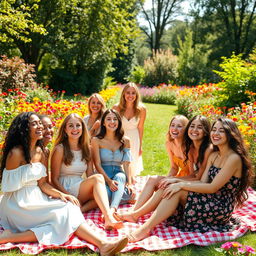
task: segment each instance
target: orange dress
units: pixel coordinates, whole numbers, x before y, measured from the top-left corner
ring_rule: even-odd
[[[184,160],[179,158],[174,155],[173,156],[173,161],[179,168],[179,169],[176,175],[174,176],[177,177],[181,177],[190,175],[189,168],[189,160],[185,163],[184,164]]]

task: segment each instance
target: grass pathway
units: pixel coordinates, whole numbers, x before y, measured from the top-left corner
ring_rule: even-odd
[[[176,108],[175,106],[156,104],[145,104],[147,109],[147,117],[145,123],[145,127],[143,143],[143,156],[144,170],[142,175],[166,175],[168,172],[170,167],[168,157],[165,148],[165,141],[170,119],[175,114],[174,112]],[[153,252],[149,252],[144,250],[139,250],[126,253],[122,255],[129,256],[170,256],[215,256],[222,255],[213,249],[221,245],[216,243],[215,245],[204,247],[191,245],[178,249],[169,250]],[[69,255],[76,256],[85,255],[96,256],[97,254],[86,249],[66,250],[61,249],[57,250],[46,250],[38,255],[51,256],[65,256]],[[241,238],[237,239],[240,243],[248,245],[256,248],[256,233],[249,233]],[[7,251],[0,251],[0,255],[9,256],[26,255],[21,253],[18,249]]]

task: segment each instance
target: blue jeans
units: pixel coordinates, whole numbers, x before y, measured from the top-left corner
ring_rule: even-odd
[[[120,166],[108,165],[103,165],[102,167],[109,178],[118,182],[118,187],[117,191],[112,192],[107,184],[106,187],[110,204],[110,208],[114,208],[117,209],[121,202],[122,203],[126,203],[131,197],[131,195],[128,190],[125,186],[127,179],[125,174]]]

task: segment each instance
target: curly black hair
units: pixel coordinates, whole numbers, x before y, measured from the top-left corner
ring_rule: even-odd
[[[32,115],[36,115],[36,113],[32,112],[23,112],[15,117],[10,126],[7,133],[3,147],[0,171],[0,177],[2,177],[2,173],[3,171],[6,166],[6,160],[9,153],[12,149],[18,146],[21,146],[23,150],[24,154],[25,161],[29,164],[31,160],[30,149],[30,139],[29,130],[30,132],[29,125],[29,120]],[[39,146],[44,150],[42,141],[40,139],[37,143],[38,147]]]

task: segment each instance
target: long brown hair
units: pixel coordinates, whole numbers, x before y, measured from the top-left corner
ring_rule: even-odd
[[[220,117],[214,122],[212,126],[212,130],[216,122],[221,122],[226,135],[229,148],[233,150],[234,152],[240,156],[242,163],[242,170],[241,183],[239,189],[238,187],[238,192],[236,200],[237,205],[240,206],[244,203],[243,202],[247,200],[248,196],[247,192],[247,188],[252,184],[253,180],[253,173],[251,161],[249,157],[241,134],[236,124],[233,120],[227,119],[229,118]],[[213,149],[218,150],[218,149],[215,145]]]
[[[93,99],[96,98],[98,99],[101,104],[101,109],[98,114],[97,119],[97,120],[101,120],[99,119],[101,118],[103,114],[106,109],[106,106],[104,100],[100,94],[96,93],[95,93],[91,95],[88,100],[88,111],[91,116],[92,112],[90,108],[90,104]]]
[[[89,136],[88,131],[85,124],[83,120],[78,114],[74,113],[72,113],[67,116],[62,123],[59,129],[56,140],[54,145],[56,146],[60,144],[62,144],[64,149],[64,155],[63,160],[66,165],[70,165],[72,161],[74,156],[70,148],[70,146],[68,140],[68,136],[65,130],[67,125],[68,121],[72,118],[78,119],[82,126],[82,134],[79,138],[78,145],[82,152],[82,161],[84,160],[87,162],[89,162],[91,158],[90,146],[89,141]]]
[[[123,116],[126,109],[126,104],[125,95],[126,91],[130,88],[134,88],[136,93],[136,99],[133,106],[136,119],[139,116],[141,111],[142,105],[140,98],[140,95],[139,90],[135,83],[129,82],[131,83],[126,84],[123,89],[121,93],[120,100],[119,105],[118,103],[118,107],[120,110],[120,115]]]
[[[118,126],[116,130],[115,131],[115,136],[121,144],[120,148],[118,149],[122,150],[124,147],[124,131],[122,127],[122,122],[121,117],[117,111],[112,109],[107,109],[104,113],[101,120],[100,130],[97,136],[96,137],[100,139],[103,139],[105,137],[106,133],[106,128],[104,124],[106,117],[109,113],[114,113],[118,120]]]

